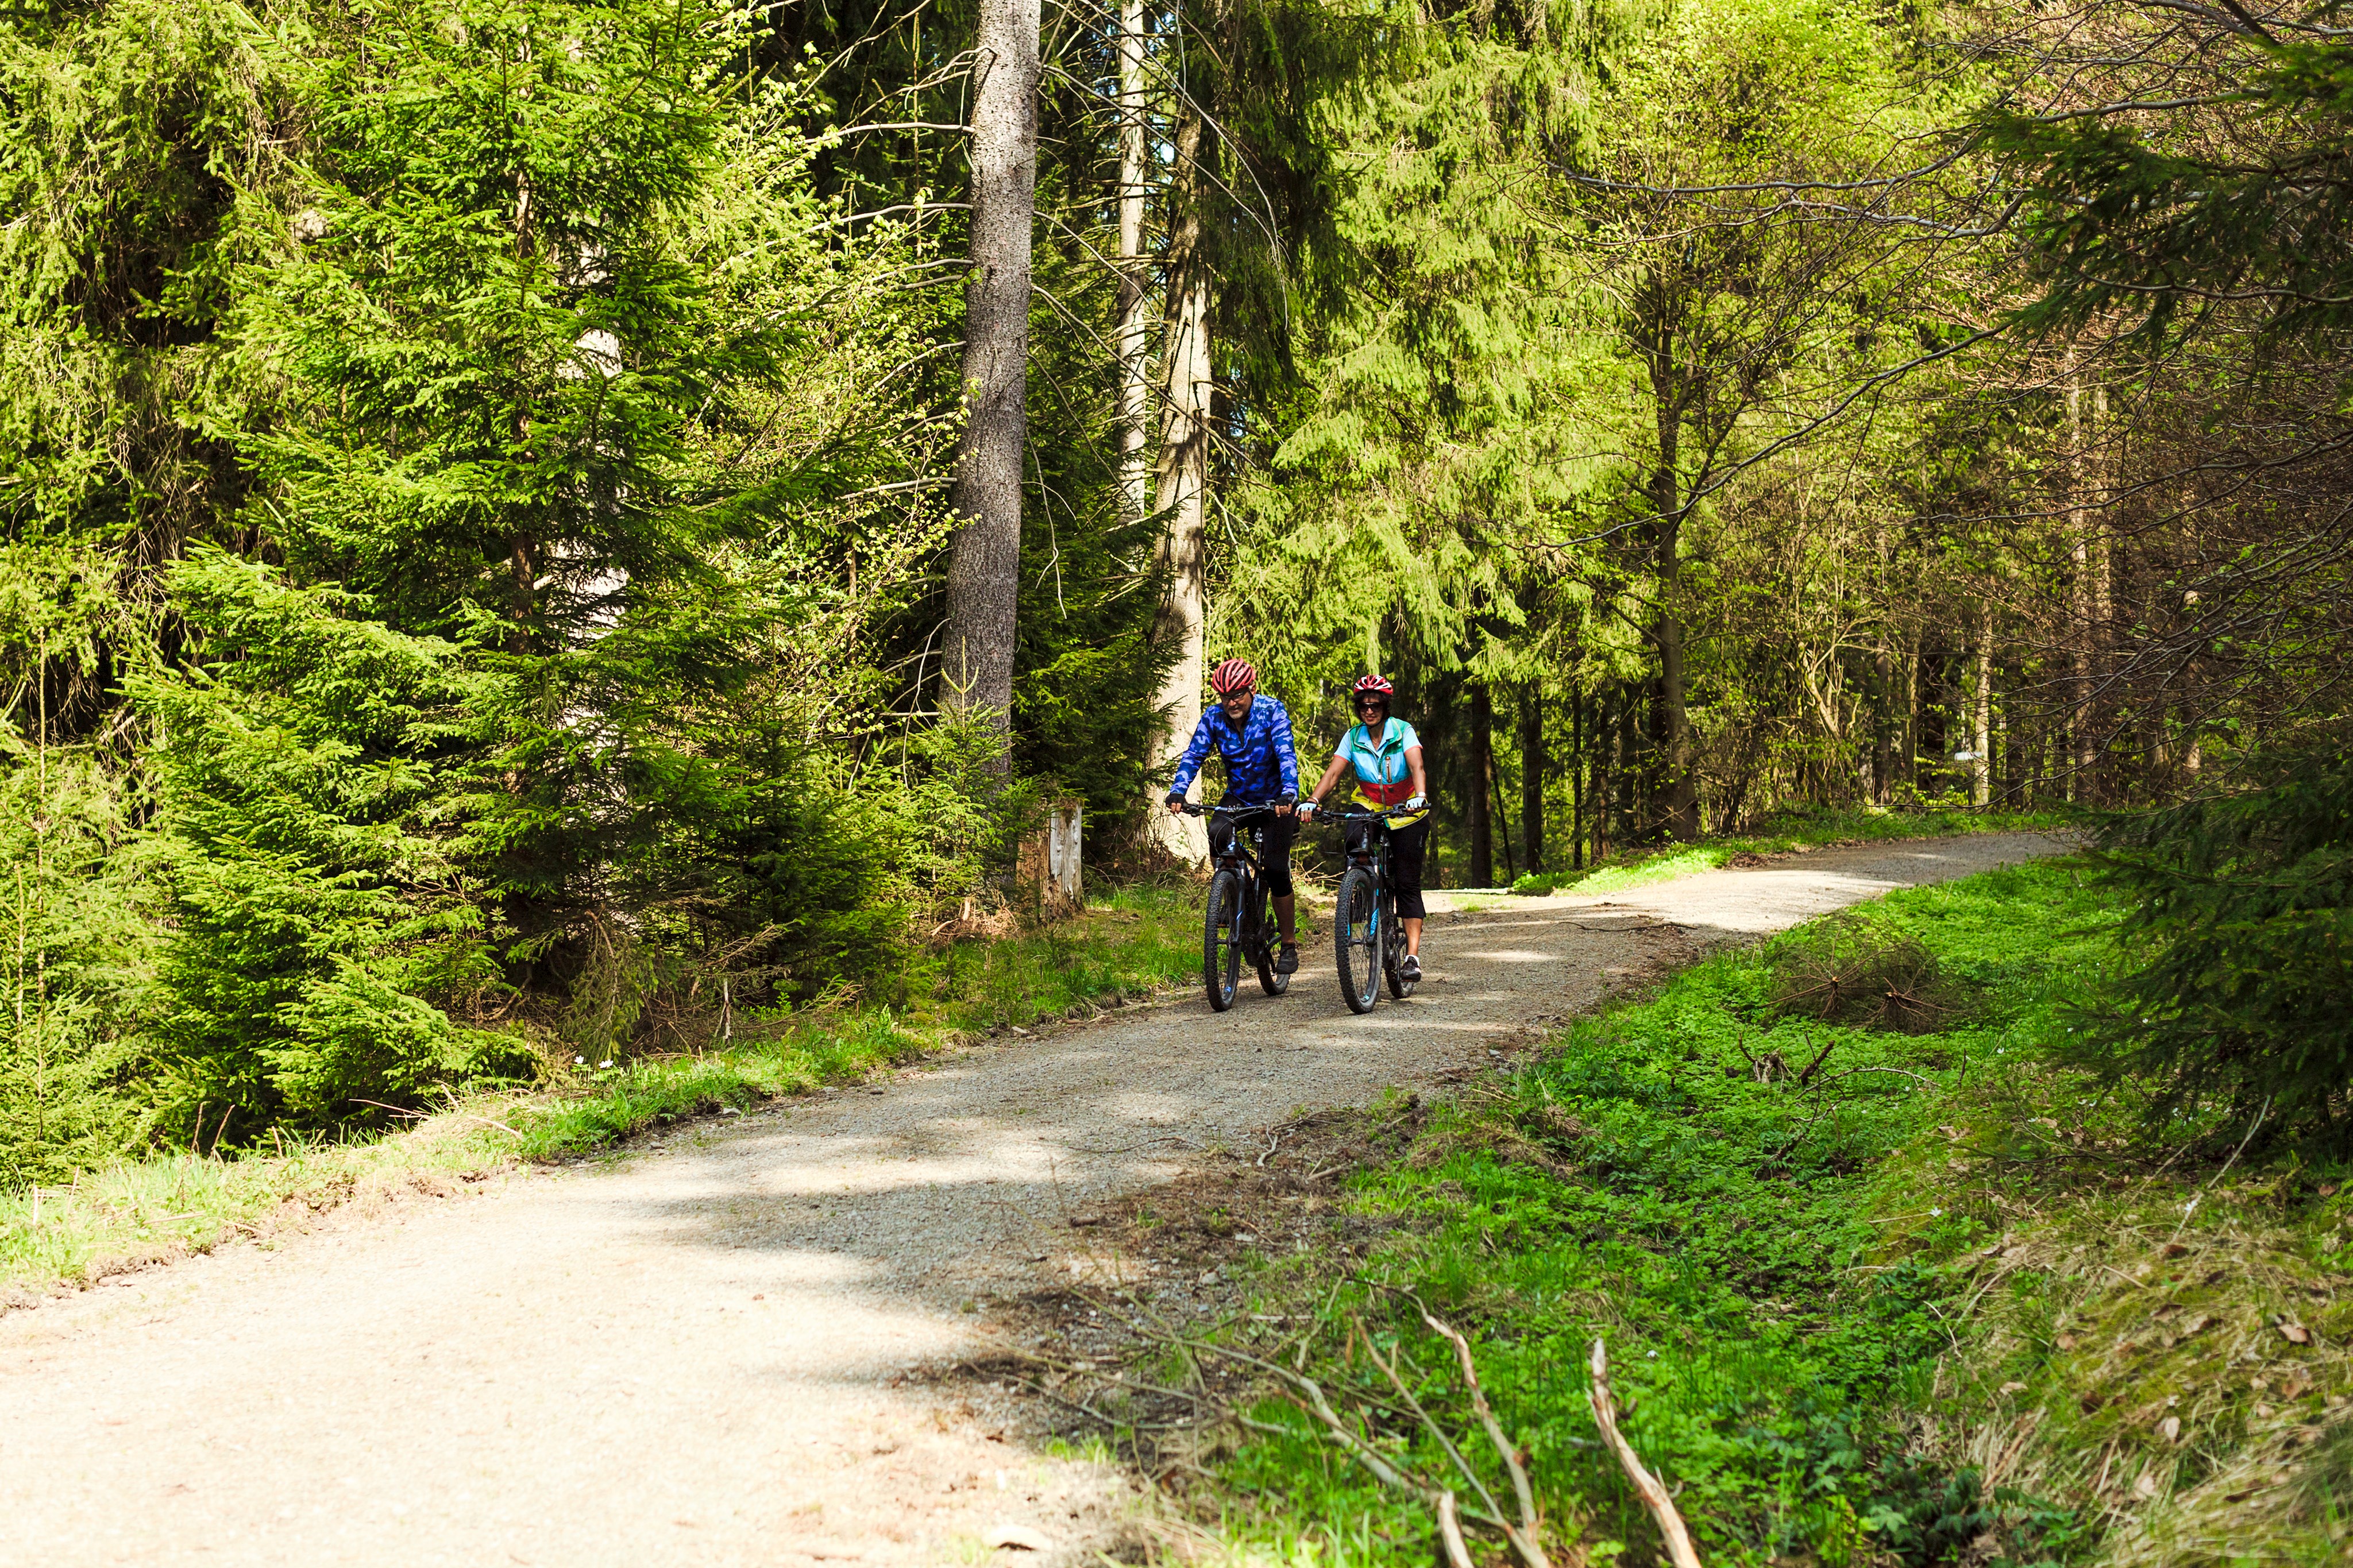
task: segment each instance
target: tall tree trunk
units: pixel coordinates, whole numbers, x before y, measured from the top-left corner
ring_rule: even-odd
[[[1119,372],[1120,440],[1120,489],[1128,520],[1141,520],[1152,508],[1152,476],[1148,456],[1150,327],[1146,286],[1149,266],[1144,247],[1146,184],[1145,13],[1143,0],[1122,0],[1120,46],[1120,148],[1118,223],[1119,316],[1116,348]]]
[[[1884,807],[1890,801],[1894,782],[1893,658],[1883,645],[1875,654],[1873,687],[1873,803]]]
[[[1998,745],[2000,757],[2000,801],[2012,809],[2022,809],[2027,805],[2031,768],[2030,729],[2014,699],[1998,716]],[[2000,669],[2001,689],[2015,693],[2022,681],[2017,664],[2007,662]]]
[[[2088,500],[2093,483],[2088,447],[2097,438],[2105,411],[2105,387],[2094,386],[2087,420],[2081,374],[2071,362],[2066,383],[2067,446],[2064,467],[2070,524],[2070,557],[2074,627],[2071,651],[2072,696],[2070,727],[2073,774],[2068,797],[2089,802],[2101,798],[2099,725],[2096,709],[2098,647],[2107,614],[2107,552],[2101,533],[2100,510]]]
[[[1657,452],[1648,490],[1657,517],[1653,525],[1654,563],[1660,607],[1654,636],[1660,659],[1653,731],[1661,753],[1657,760],[1653,807],[1655,831],[1672,839],[1696,840],[1700,836],[1697,788],[1688,725],[1685,628],[1677,610],[1682,497],[1679,479],[1680,389],[1676,304],[1659,285],[1645,348],[1655,409]]]
[[[1544,733],[1542,695],[1533,682],[1521,692],[1519,733],[1522,849],[1525,869],[1531,874],[1545,869],[1544,785],[1549,770]]]
[[[1491,699],[1485,683],[1475,679],[1471,682],[1470,724],[1464,770],[1467,786],[1464,792],[1469,861],[1466,886],[1484,888],[1494,885],[1493,841],[1488,784],[1493,719]]]
[[[1176,649],[1176,658],[1158,695],[1166,719],[1153,751],[1155,771],[1183,749],[1201,714],[1206,580],[1206,504],[1212,375],[1209,342],[1209,288],[1199,206],[1207,186],[1200,162],[1209,152],[1201,116],[1188,102],[1179,111],[1176,138],[1171,224],[1165,262],[1167,295],[1156,508],[1165,523],[1155,563],[1166,575],[1166,588],[1153,627],[1156,644]],[[1207,858],[1207,835],[1196,818],[1170,819],[1163,813],[1154,816],[1161,844],[1184,859],[1198,861]]]
[[[1582,870],[1586,863],[1585,834],[1586,803],[1585,778],[1586,754],[1585,700],[1582,692],[1572,689],[1570,700],[1570,833],[1572,869]]]
[[[1008,729],[1020,561],[1022,468],[1026,442],[1026,365],[1038,138],[1039,0],[980,0],[971,123],[972,218],[963,372],[970,409],[959,443],[951,506],[956,517],[948,584],[949,613],[943,653],[943,708],[970,712],[1002,730]]]
[[[1487,762],[1487,784],[1491,796],[1491,836],[1496,854],[1502,862],[1502,874],[1496,885],[1506,886],[1516,880],[1518,871],[1511,841],[1510,815],[1504,789],[1499,761],[1492,744],[1492,735]]]
[[[1638,818],[1638,784],[1641,781],[1636,761],[1641,750],[1638,710],[1641,696],[1631,687],[1625,691],[1619,705],[1615,753],[1616,828],[1611,842],[1640,843],[1643,823]]]
[[[1897,762],[1897,772],[1903,782],[1916,790],[1919,786],[1918,761],[1923,739],[1918,679],[1920,655],[1917,647],[1908,644],[1899,647],[1899,665],[1902,671],[1901,698],[1901,753]]]
[[[1609,697],[1606,689],[1597,695],[1593,724],[1588,742],[1593,753],[1593,778],[1588,798],[1593,837],[1592,861],[1597,867],[1607,859],[1610,847],[1609,827],[1615,782],[1612,773],[1613,717]]]
[[[1994,626],[1990,607],[1982,609],[1977,634],[1971,695],[1970,748],[1973,753],[1970,771],[1972,805],[1983,808],[1990,804],[1993,773],[1992,736],[1993,638]]]

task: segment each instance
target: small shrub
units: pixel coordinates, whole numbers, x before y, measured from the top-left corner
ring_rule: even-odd
[[[1949,1027],[1962,1010],[1958,990],[1944,974],[1935,953],[1920,941],[1889,925],[1883,917],[1850,909],[1817,921],[1777,942],[1768,959],[1771,973],[1767,1002],[1775,1016],[1809,1017],[1915,1035]]]
[[[2151,1085],[2150,1121],[2161,1126],[2179,1113],[2221,1108],[2251,1116],[2266,1103],[2274,1129],[2298,1128],[2343,1147],[2353,1139],[2353,764],[2337,746],[2262,762],[2258,787],[2116,823],[2105,833],[2096,858],[2108,881],[2137,899],[2122,929],[2124,963],[2101,1001],[2085,1011],[2060,1055],[2111,1081],[2131,1076]]]

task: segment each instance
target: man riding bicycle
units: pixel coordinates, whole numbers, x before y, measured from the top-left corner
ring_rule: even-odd
[[[1166,804],[1172,815],[1181,814],[1189,786],[1213,746],[1224,759],[1227,781],[1225,799],[1237,805],[1271,803],[1275,815],[1265,829],[1262,881],[1271,897],[1280,929],[1281,951],[1274,966],[1276,973],[1294,973],[1299,963],[1295,931],[1295,897],[1289,857],[1299,829],[1295,812],[1298,770],[1289,714],[1280,700],[1255,694],[1257,673],[1250,664],[1236,658],[1219,664],[1208,678],[1219,702],[1203,714],[1174,774]]]
[[[1345,773],[1356,773],[1355,802],[1368,810],[1409,813],[1391,818],[1388,874],[1407,948],[1399,973],[1408,982],[1418,982],[1422,974],[1418,953],[1426,914],[1421,885],[1429,829],[1427,784],[1423,750],[1415,729],[1407,721],[1389,718],[1393,684],[1377,675],[1367,675],[1356,681],[1351,697],[1361,721],[1349,730],[1335,749],[1324,775],[1310,795],[1308,811],[1315,811]],[[1366,830],[1362,822],[1349,826],[1351,834]]]

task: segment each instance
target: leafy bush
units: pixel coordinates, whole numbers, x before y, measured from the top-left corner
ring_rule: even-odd
[[[2152,1121],[2218,1108],[2251,1116],[2267,1103],[2273,1126],[2306,1128],[2341,1146],[2353,1134],[2353,763],[2340,751],[2317,749],[2265,760],[2258,787],[2117,822],[2105,832],[2096,858],[2109,881],[2138,900],[2123,929],[2124,964],[2100,1004],[2087,1010],[2062,1055],[2113,1080],[2139,1077],[2153,1086]]]

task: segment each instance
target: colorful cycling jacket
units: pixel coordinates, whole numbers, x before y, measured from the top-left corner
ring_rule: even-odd
[[[1350,763],[1356,775],[1356,802],[1368,808],[1392,808],[1404,803],[1414,792],[1405,752],[1422,743],[1412,725],[1401,720],[1388,717],[1377,742],[1364,724],[1353,725],[1334,751],[1334,757]],[[1404,826],[1421,820],[1426,812],[1395,819],[1396,826]]]
[[[1221,706],[1214,706],[1203,714],[1176,771],[1168,793],[1181,795],[1187,791],[1213,746],[1224,759],[1227,774],[1225,799],[1250,804],[1294,800],[1297,795],[1298,771],[1290,717],[1282,702],[1259,693],[1240,727],[1230,722]]]

